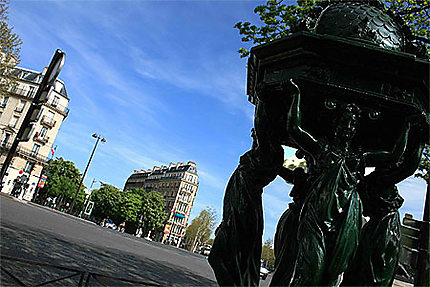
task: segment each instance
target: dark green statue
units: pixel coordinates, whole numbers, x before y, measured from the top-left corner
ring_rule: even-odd
[[[258,286],[263,227],[262,205],[261,196],[264,188],[279,175],[287,182],[293,185],[290,196],[294,199],[279,220],[275,238],[275,270],[270,286],[367,286],[372,285],[389,286],[392,282],[401,247],[400,224],[398,210],[403,201],[398,194],[395,185],[413,173],[420,159],[423,144],[429,141],[429,61],[415,43],[407,29],[394,15],[388,15],[375,1],[326,1],[298,26],[297,33],[271,43],[252,48],[248,64],[248,98],[256,106],[252,149],[243,155],[226,188],[222,222],[218,228],[209,261],[221,286]],[[291,171],[283,167],[283,145],[298,148],[298,156],[306,158],[307,168]],[[365,167],[374,167],[375,171],[365,177]],[[370,217],[370,221],[363,225],[363,215]]]
[[[272,278],[271,283],[272,286],[285,286],[289,284],[294,271],[298,245],[297,240],[297,230],[299,223],[301,209],[306,198],[308,190],[305,184],[309,175],[301,168],[297,168],[293,171],[283,167],[278,174],[288,183],[294,185],[289,196],[293,198],[293,202],[288,205],[288,209],[282,214],[279,220],[274,241],[275,265],[275,272]],[[297,158],[301,158],[305,155],[299,150],[296,154]],[[310,169],[309,164],[306,168]]]
[[[361,225],[361,202],[358,192],[358,182],[363,178],[365,165],[380,166],[387,162],[395,162],[399,159],[405,145],[406,132],[401,133],[393,151],[375,151],[371,152],[360,150],[360,147],[354,147],[353,143],[360,117],[360,108],[353,103],[338,106],[334,120],[332,137],[327,139],[317,139],[301,127],[300,98],[300,91],[293,94],[293,100],[288,119],[288,129],[299,147],[312,156],[315,165],[307,181],[309,191],[301,211],[297,234],[298,246],[298,254],[295,264],[295,269],[290,284],[294,286],[313,286],[317,285],[332,286],[338,285],[343,273],[354,256],[358,244]],[[409,122],[404,126],[409,127]]]
[[[419,165],[419,161],[423,148],[423,143],[420,137],[422,125],[419,123],[416,125],[412,126],[406,149],[403,155],[401,162],[396,164],[388,163],[386,168],[378,168],[359,183],[358,191],[363,202],[364,210],[364,215],[369,216],[371,220],[365,224],[362,230],[358,249],[355,258],[345,274],[342,284],[346,286],[351,286],[355,285],[364,286],[391,286],[393,282],[396,267],[397,267],[401,249],[400,232],[400,216],[398,210],[401,207],[403,200],[398,193],[395,184],[403,180],[413,174]]]
[[[257,286],[259,282],[260,260],[262,245],[263,223],[263,216],[261,196],[264,187],[274,180],[283,164],[283,151],[278,131],[282,129],[286,119],[286,114],[276,113],[284,111],[278,107],[283,104],[278,102],[275,98],[261,98],[259,103],[256,107],[253,135],[254,139],[252,149],[241,157],[239,166],[229,180],[224,198],[223,221],[216,231],[216,237],[209,258],[210,263],[215,272],[218,283],[222,286]],[[263,96],[265,87],[260,88],[259,93]]]

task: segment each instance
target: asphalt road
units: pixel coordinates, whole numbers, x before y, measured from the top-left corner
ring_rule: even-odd
[[[87,221],[40,206],[15,200],[1,194],[0,199],[0,247],[1,255],[81,270],[88,272],[157,284],[163,286],[217,286],[213,272],[204,256],[196,254],[180,249],[104,228]],[[2,270],[0,286],[15,286],[16,282],[5,272],[11,273],[27,285],[32,285],[70,274],[62,270],[50,267],[29,264],[2,258],[1,265],[6,271]],[[74,277],[48,286],[76,286],[80,277]],[[103,284],[114,286],[138,286],[134,283],[128,284],[116,280],[110,281],[104,278]],[[268,286],[271,275],[267,279],[260,281],[260,286]],[[95,286],[101,286],[93,280],[90,285]]]
[[[0,196],[0,215],[1,255],[57,265],[112,276],[155,283],[164,286],[216,286],[215,277],[205,257],[181,249],[110,230],[80,219],[48,209],[31,204],[20,202],[5,196]],[[8,260],[2,260],[1,265],[26,283],[32,284],[44,276],[48,278],[50,274],[58,272],[51,268],[41,268]],[[2,287],[10,281],[7,275],[2,272]],[[62,281],[58,286],[64,286]]]

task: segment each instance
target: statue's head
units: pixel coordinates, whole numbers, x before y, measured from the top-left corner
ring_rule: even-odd
[[[360,116],[360,112],[361,112],[359,107],[353,103],[346,105],[340,109],[339,114],[336,118],[334,122],[334,127],[335,137],[339,137],[340,139],[349,141],[353,139],[356,133],[358,122]]]

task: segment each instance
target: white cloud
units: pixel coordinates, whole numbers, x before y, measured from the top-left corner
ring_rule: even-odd
[[[419,178],[416,178],[412,176],[398,184],[399,193],[405,200],[403,205],[400,210],[402,214],[402,217],[405,213],[409,213],[418,219],[422,219],[424,207],[426,190],[427,189],[425,181]]]

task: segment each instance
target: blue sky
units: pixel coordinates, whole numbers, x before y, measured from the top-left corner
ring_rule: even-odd
[[[72,161],[83,172],[94,143],[91,133],[99,133],[107,139],[106,143],[100,144],[84,183],[89,186],[93,178],[122,188],[129,175],[136,169],[148,169],[156,165],[192,161],[197,163],[200,185],[191,217],[195,217],[207,206],[215,207],[220,219],[224,188],[241,155],[251,147],[250,131],[252,127],[253,107],[248,101],[245,93],[246,77],[246,60],[240,58],[237,51],[242,45],[239,34],[233,27],[236,22],[245,20],[258,21],[252,11],[261,1],[14,1],[10,4],[10,22],[23,41],[20,66],[40,71],[48,64],[55,50],[59,48],[66,52],[66,61],[59,77],[65,82],[70,99],[70,114],[62,125],[55,142],[58,146],[56,155]],[[287,206],[290,187],[277,178],[265,191],[263,200],[265,209],[265,239],[273,236],[278,218]],[[401,211],[411,213],[417,218],[422,218],[425,189],[424,181],[410,178],[399,185],[400,192],[406,199]],[[286,151],[286,158],[294,152]]]

